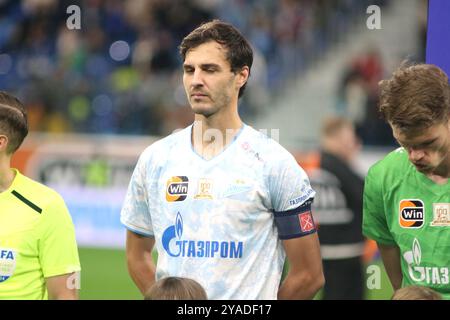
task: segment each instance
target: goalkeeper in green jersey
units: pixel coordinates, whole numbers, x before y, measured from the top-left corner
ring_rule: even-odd
[[[63,200],[56,192],[24,176],[17,170],[10,167],[11,157],[21,144],[28,132],[27,117],[25,109],[20,101],[6,92],[0,92],[0,299],[76,299],[79,285],[78,272],[80,267],[73,223]]]
[[[377,242],[387,272],[392,285],[395,290],[405,286],[416,285],[430,287],[441,294],[445,300],[450,298],[449,270],[450,266],[450,118],[450,91],[447,76],[441,69],[433,65],[422,64],[410,66],[403,66],[394,72],[392,78],[380,82],[380,111],[393,130],[393,135],[401,146],[371,168],[365,182],[364,196],[363,233]]]

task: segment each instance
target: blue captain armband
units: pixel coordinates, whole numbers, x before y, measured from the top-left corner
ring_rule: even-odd
[[[311,234],[317,231],[313,218],[311,211],[311,206],[314,198],[310,198],[297,208],[285,211],[278,212],[274,211],[275,222],[279,234],[279,238],[283,240],[296,238]]]

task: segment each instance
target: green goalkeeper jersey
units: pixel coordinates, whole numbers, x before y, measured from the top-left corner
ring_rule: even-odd
[[[80,266],[73,223],[63,200],[56,192],[22,175],[16,169],[16,176],[11,186],[5,191],[0,193],[0,299],[46,299],[48,295],[45,282],[45,278],[71,273],[80,270]],[[67,285],[77,285],[73,281]]]
[[[370,169],[365,181],[363,219],[363,234],[381,244],[398,246],[401,253],[401,265],[403,277],[402,286],[415,285],[427,286],[439,292],[446,299],[450,299],[449,269],[450,265],[450,181],[443,185],[438,185],[421,173],[410,163],[407,153],[402,147],[389,154]]]

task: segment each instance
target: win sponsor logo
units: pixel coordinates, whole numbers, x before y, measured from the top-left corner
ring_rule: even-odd
[[[401,200],[399,207],[399,223],[402,228],[420,228],[424,225],[425,215],[425,207],[423,201],[419,199],[409,200]]]
[[[189,186],[189,182],[188,177],[184,176],[175,176],[168,179],[166,186],[166,200],[169,202],[183,201],[186,199],[188,192]]]
[[[242,258],[243,252],[243,242],[229,241],[192,240],[183,239],[183,220],[181,215],[178,211],[176,218],[175,224],[170,226],[163,232],[162,239],[162,246],[169,256],[174,257],[208,258],[224,258],[237,259]]]

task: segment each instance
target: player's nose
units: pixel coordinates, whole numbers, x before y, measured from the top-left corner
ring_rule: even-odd
[[[409,151],[409,157],[411,161],[416,162],[420,160],[424,157],[424,153],[423,150],[418,149],[414,149],[412,147]]]
[[[195,70],[195,72],[193,74],[191,85],[195,87],[203,85],[203,76],[201,70]]]

